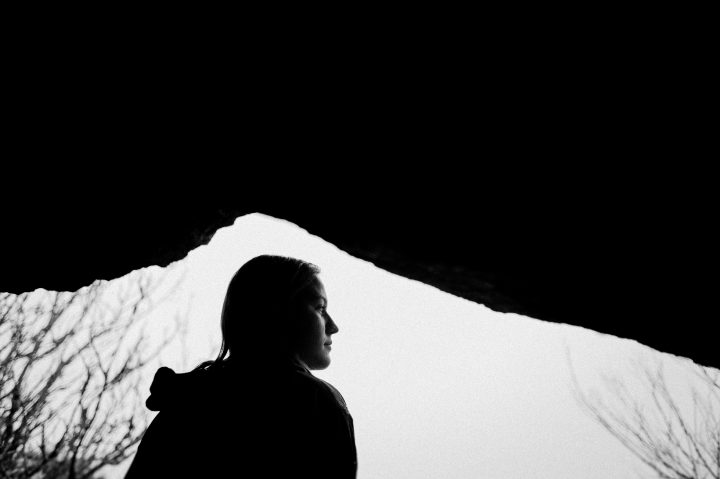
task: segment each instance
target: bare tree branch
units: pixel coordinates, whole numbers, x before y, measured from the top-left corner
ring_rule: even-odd
[[[143,372],[177,336],[181,320],[175,317],[176,327],[149,349],[145,320],[150,312],[176,289],[179,282],[162,296],[159,289],[166,278],[140,273],[116,283],[97,282],[74,293],[60,293],[40,290],[20,295],[0,293],[0,478],[14,479],[35,477],[92,478],[105,466],[118,463],[131,456],[147,425],[147,414],[144,410],[140,389]]]
[[[674,479],[720,479],[720,394],[720,382],[716,373],[700,366],[693,367],[694,376],[703,380],[708,392],[701,395],[694,386],[686,390],[691,400],[692,411],[681,405],[680,399],[670,391],[662,363],[658,362],[654,367],[645,365],[639,367],[645,389],[644,393],[630,394],[626,386],[627,380],[616,377],[605,379],[611,397],[617,405],[612,406],[604,402],[599,396],[591,397],[581,388],[568,350],[567,357],[571,375],[572,390],[576,400],[583,410],[661,478]]]

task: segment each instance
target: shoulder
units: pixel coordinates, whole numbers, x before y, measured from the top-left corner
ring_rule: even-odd
[[[349,412],[346,402],[341,394],[338,389],[328,382],[318,378],[315,378],[321,383],[321,387],[324,393],[325,394],[330,396],[332,400],[338,404],[345,412]]]
[[[337,388],[328,382],[317,377],[307,372],[297,372],[298,380],[304,387],[312,391],[320,405],[326,405],[336,407],[349,415],[348,407],[344,398]]]

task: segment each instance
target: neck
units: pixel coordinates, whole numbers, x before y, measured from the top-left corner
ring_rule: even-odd
[[[227,366],[233,369],[238,369],[261,372],[265,371],[300,367],[305,369],[310,370],[307,364],[296,355],[292,356],[282,356],[271,359],[265,359],[262,363],[258,364],[257,361],[251,358],[235,357],[236,358],[230,357],[224,362]]]
[[[305,362],[300,359],[298,355],[296,355],[292,357],[292,361],[296,364],[299,365],[305,369],[309,371],[311,369],[310,368]]]

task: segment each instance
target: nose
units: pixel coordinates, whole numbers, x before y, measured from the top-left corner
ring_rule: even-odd
[[[338,327],[331,317],[328,314],[327,319],[328,317],[328,321],[326,324],[326,334],[330,335],[339,332],[339,328]]]

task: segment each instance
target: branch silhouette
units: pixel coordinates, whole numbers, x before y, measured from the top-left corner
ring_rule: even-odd
[[[150,275],[146,270],[132,274],[115,284],[99,281],[74,293],[39,290],[18,295],[0,293],[0,427],[0,478],[15,479],[42,477],[76,479],[95,478],[102,467],[120,463],[132,455],[147,425],[140,386],[143,370],[177,337],[185,317],[176,314],[174,328],[156,344],[149,348],[145,319],[160,299],[159,287],[166,279],[165,274]]]
[[[583,410],[662,479],[720,479],[720,371],[698,365],[690,366],[693,376],[700,380],[701,387],[693,386],[685,391],[692,400],[689,405],[683,406],[681,395],[670,390],[662,361],[658,361],[653,365],[638,363],[632,377],[604,376],[604,382],[607,390],[604,396],[595,390],[585,391],[580,385],[568,351],[568,360],[571,373],[573,394]],[[630,392],[629,384],[641,385],[641,391]]]

